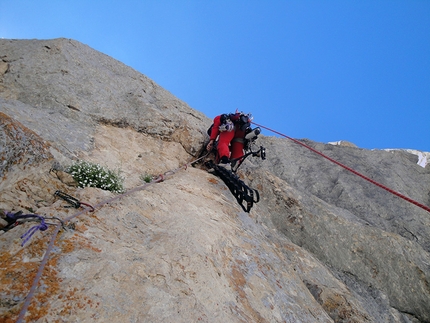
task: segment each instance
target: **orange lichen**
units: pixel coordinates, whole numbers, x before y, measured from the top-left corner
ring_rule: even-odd
[[[83,237],[76,234],[64,241],[63,242],[62,248],[63,252],[69,251],[67,252],[69,252],[73,251],[78,245],[79,249],[85,248],[97,252],[101,252],[101,250],[93,246],[90,241],[89,241]]]
[[[48,238],[46,235],[40,239],[34,239],[28,247],[22,249],[14,255],[7,252],[0,253],[0,258],[1,262],[4,267],[1,268],[4,273],[0,279],[0,283],[8,292],[6,297],[11,297],[16,296],[22,299],[29,291],[37,273],[39,265],[39,261],[30,261],[34,259],[40,259],[42,256],[47,243]],[[4,315],[5,322],[14,322],[19,311],[18,306],[13,306],[8,313]]]
[[[84,223],[80,222],[75,224],[75,230],[78,232],[82,233],[88,230],[88,228]]]
[[[74,250],[84,248],[89,249],[95,252],[101,252],[101,250],[95,247],[86,239],[75,232],[72,236],[65,239],[57,239],[56,244],[60,252],[51,253],[44,270],[36,292],[31,302],[25,317],[26,322],[35,321],[46,316],[50,310],[50,300],[54,299],[62,299],[64,302],[64,307],[61,311],[62,314],[70,313],[73,309],[85,309],[87,306],[94,307],[92,300],[82,296],[77,288],[70,290],[64,295],[61,284],[62,280],[59,276],[58,267],[58,263],[63,254],[74,252]],[[2,265],[0,279],[0,285],[4,291],[7,291],[6,298],[18,297],[22,300],[28,294],[36,275],[40,265],[40,261],[46,250],[50,237],[48,229],[41,238],[37,239],[35,237],[28,243],[27,247],[23,248],[13,255],[8,252],[0,252],[0,261]],[[23,303],[12,305],[3,316],[3,322],[15,322]]]
[[[208,179],[209,182],[213,184],[218,184],[219,183],[217,179],[211,177],[211,178]]]

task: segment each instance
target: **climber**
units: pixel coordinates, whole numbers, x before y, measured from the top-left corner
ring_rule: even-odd
[[[218,153],[217,161],[221,167],[222,166],[230,170],[233,165],[229,161],[234,160],[234,164],[243,157],[244,153],[245,140],[245,136],[249,131],[252,118],[251,114],[237,113],[225,114],[214,117],[214,123],[208,131],[210,138],[210,140],[206,148],[209,152],[213,149],[215,140],[218,138],[218,143],[216,148]]]

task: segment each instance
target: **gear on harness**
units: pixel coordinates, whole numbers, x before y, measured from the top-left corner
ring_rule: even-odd
[[[253,146],[261,131],[262,130],[258,127],[254,129],[248,128],[246,134],[244,138],[244,151],[246,152],[242,157],[230,160],[233,172],[236,172],[245,159],[250,156],[255,157],[259,157],[263,160],[267,159],[266,158],[266,149],[262,146],[256,151],[253,150]]]
[[[263,160],[267,159],[266,158],[266,151],[264,147],[260,145],[260,149],[256,151],[253,151],[250,147],[250,151],[248,152],[243,156],[239,158],[231,160],[232,170],[234,172],[238,171],[237,170],[243,162],[248,156],[259,157]]]
[[[249,150],[249,145],[253,143],[258,137],[258,136],[261,132],[261,129],[258,127],[254,129],[248,128],[246,132],[245,139],[245,150]]]
[[[206,162],[206,166],[211,169],[213,169],[213,173],[222,179],[236,199],[239,204],[245,212],[249,213],[254,203],[258,203],[260,198],[257,190],[251,188],[244,183],[237,175],[223,167],[217,165],[211,160]]]

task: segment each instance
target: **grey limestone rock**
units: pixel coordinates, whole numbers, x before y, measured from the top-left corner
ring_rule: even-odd
[[[363,288],[382,291],[390,300],[390,305],[405,313],[417,313],[425,321],[429,320],[428,312],[430,301],[428,284],[430,277],[430,219],[429,212],[418,207],[365,180],[296,143],[276,138],[264,138],[263,143],[267,148],[268,161],[260,164],[254,174],[253,184],[269,189],[262,192],[263,196],[272,196],[267,201],[271,219],[277,229],[282,231],[295,243],[305,248],[330,267],[347,282]],[[416,156],[403,152],[370,151],[357,148],[327,145],[305,140],[305,144],[372,179],[425,205],[429,205],[430,174],[427,169],[416,165]],[[267,182],[271,177],[274,183]],[[261,169],[268,171],[260,174]]]
[[[120,127],[132,127],[138,131],[181,143],[188,152],[196,154],[202,145],[202,137],[211,121],[201,113],[191,108],[142,74],[106,55],[96,51],[85,45],[76,41],[67,39],[42,40],[9,40],[1,39],[0,43],[2,66],[0,96],[9,102],[2,103],[3,109],[20,115],[20,119],[30,114],[28,122],[32,122],[36,132],[59,139],[70,134],[81,136],[73,140],[71,147],[63,146],[62,150],[73,150],[90,149],[94,126],[99,123],[110,124]],[[62,133],[50,133],[56,129],[61,129]],[[46,121],[37,126],[42,119]],[[4,67],[7,63],[7,73]]]
[[[0,213],[23,210],[64,219],[80,211],[64,207],[64,202],[52,196],[58,189],[99,207],[95,212],[76,217],[59,236],[26,318],[27,321],[112,322],[376,322],[413,323],[430,321],[430,213],[392,194],[288,139],[260,136],[257,143],[266,147],[267,160],[247,159],[239,173],[245,182],[260,192],[261,199],[248,214],[243,212],[222,181],[198,167],[180,167],[199,154],[211,119],[180,100],[145,76],[118,61],[74,40],[14,40],[0,39]],[[403,151],[369,151],[351,145],[328,145],[303,139],[303,143],[381,184],[426,205],[430,205],[430,169],[417,166],[417,156]],[[30,272],[36,272],[53,229],[36,233],[23,249],[19,239],[33,224],[25,223],[0,235],[0,286],[0,316],[15,321],[31,285]],[[73,159],[82,159],[122,169],[129,195],[121,196],[95,188],[78,188],[61,180],[58,174]],[[137,190],[142,183],[139,177],[146,172],[152,175],[171,174],[162,182]]]

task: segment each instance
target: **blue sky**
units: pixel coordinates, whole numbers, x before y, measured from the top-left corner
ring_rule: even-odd
[[[430,0],[358,0],[354,1],[342,0],[260,0],[172,0],[142,1],[56,0],[46,1],[0,0],[0,37],[19,39],[48,39],[62,37],[75,39],[132,67],[147,76],[195,109],[201,111],[211,118],[218,114],[237,110],[253,113],[254,121],[294,138],[306,138],[321,142],[344,140],[350,141],[362,148],[408,148],[430,152]],[[264,135],[274,135],[265,130]]]

